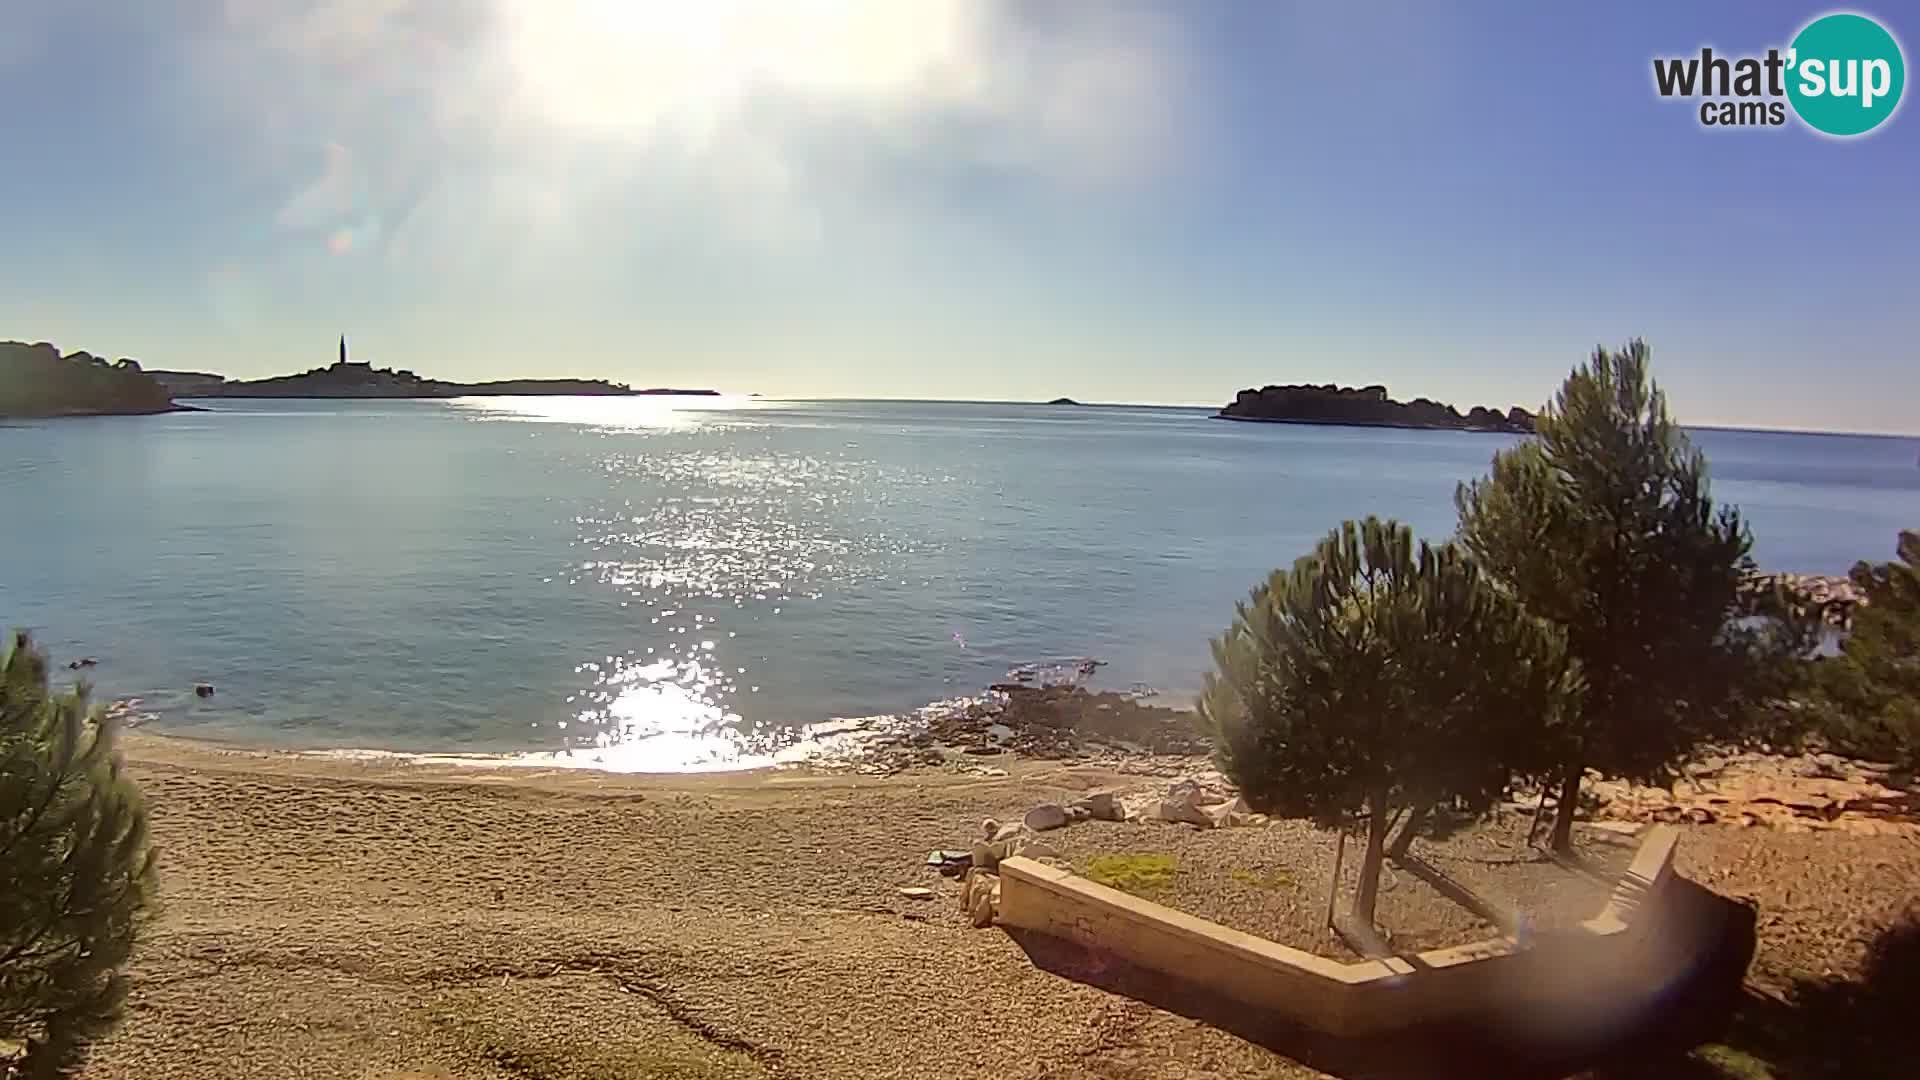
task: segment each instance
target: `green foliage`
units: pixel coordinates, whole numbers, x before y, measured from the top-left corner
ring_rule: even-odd
[[[1088,861],[1083,876],[1099,884],[1137,895],[1150,895],[1171,884],[1177,870],[1175,859],[1170,854],[1144,854],[1113,854],[1093,857]]]
[[[112,363],[82,351],[63,356],[49,343],[0,342],[0,416],[14,415],[35,416],[100,413],[151,413],[167,411],[173,403],[164,388],[130,359]]]
[[[75,1069],[89,1042],[108,1031],[118,1019],[128,986],[123,967],[131,953],[136,923],[153,889],[153,853],[147,842],[146,814],[135,786],[121,774],[112,722],[88,710],[84,686],[58,695],[49,689],[45,659],[21,633],[0,662],[0,1043],[25,1048],[12,1067],[21,1076],[52,1077]],[[0,1076],[10,1071],[0,1059]]]
[[[1885,563],[1858,562],[1849,576],[1865,600],[1854,615],[1851,631],[1843,642],[1840,655],[1814,663],[1814,705],[1823,717],[1822,733],[1835,750],[1857,756],[1892,762],[1910,772],[1920,772],[1920,533],[1905,530],[1899,536],[1896,560]]]
[[[1508,788],[1514,773],[1542,769],[1538,740],[1525,737],[1572,689],[1559,636],[1490,586],[1458,548],[1415,543],[1410,528],[1370,517],[1362,523],[1346,522],[1288,570],[1278,570],[1238,608],[1234,623],[1212,646],[1216,670],[1207,675],[1198,711],[1217,739],[1217,759],[1252,807],[1337,824],[1363,809],[1370,812],[1369,845],[1357,908],[1369,922],[1389,814],[1444,805],[1466,811],[1482,810]]]
[[[1583,767],[1649,782],[1666,782],[1675,766],[1703,741],[1735,734],[1757,658],[1784,644],[1783,639],[1737,623],[1739,582],[1751,569],[1749,533],[1733,509],[1716,509],[1710,497],[1706,461],[1670,419],[1664,396],[1650,377],[1650,350],[1637,339],[1618,352],[1601,349],[1570,374],[1553,403],[1537,418],[1537,437],[1495,456],[1489,476],[1458,490],[1459,539],[1479,564],[1531,612],[1560,628],[1585,683],[1575,705],[1537,735],[1552,745],[1563,789],[1555,843],[1566,845]]]

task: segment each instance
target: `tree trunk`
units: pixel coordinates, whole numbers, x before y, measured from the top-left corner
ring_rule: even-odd
[[[1386,836],[1390,825],[1383,799],[1373,801],[1369,816],[1367,845],[1361,869],[1355,905],[1356,919],[1369,930],[1375,927],[1375,912],[1380,874],[1386,842]]]
[[[1554,851],[1564,854],[1572,854],[1571,837],[1580,786],[1584,770],[1583,766],[1576,762],[1568,765],[1562,780],[1551,839],[1551,845]]]
[[[1416,834],[1424,825],[1431,810],[1431,803],[1422,803],[1408,810],[1407,818],[1388,846],[1387,851],[1390,856],[1397,859],[1406,855]]]

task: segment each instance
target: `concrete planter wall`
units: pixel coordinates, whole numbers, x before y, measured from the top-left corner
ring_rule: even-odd
[[[1719,940],[1698,919],[1697,889],[1684,893],[1672,870],[1678,830],[1659,825],[1651,830],[1602,911],[1576,928],[1520,943],[1502,938],[1402,957],[1347,963],[1326,959],[1146,901],[1030,859],[1014,857],[1000,863],[999,925],[1056,937],[1195,984],[1304,1027],[1337,1037],[1457,1023],[1537,1023],[1539,1029],[1602,1031],[1631,1025],[1704,965]]]

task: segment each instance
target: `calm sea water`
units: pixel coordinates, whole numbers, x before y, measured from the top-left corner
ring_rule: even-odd
[[[978,691],[1017,664],[1068,656],[1101,658],[1100,682],[1190,695],[1234,603],[1271,567],[1289,562],[1344,516],[1395,515],[1436,540],[1451,532],[1455,482],[1478,475],[1509,436],[1225,423],[1194,410],[924,403],[653,399],[476,399],[453,402],[213,402],[208,413],[0,425],[0,623],[30,627],[60,662],[91,655],[100,694],[139,697],[155,730],[299,746],[503,752],[614,744],[613,765],[664,769],[740,762],[743,748],[808,722],[889,712]],[[1770,568],[1842,573],[1858,558],[1889,558],[1898,528],[1920,526],[1920,440],[1701,430],[1719,499],[1739,504],[1753,523],[1758,561]],[[215,683],[212,699],[194,697],[195,681]]]

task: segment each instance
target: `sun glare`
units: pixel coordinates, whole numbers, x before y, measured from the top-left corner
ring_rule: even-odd
[[[715,0],[697,5],[666,0],[591,0],[563,5],[537,0],[509,0],[502,9],[502,43],[524,102],[550,123],[612,135],[645,134],[666,125],[700,136],[759,89],[776,87],[791,94],[835,98],[967,92],[973,89],[968,8],[958,0]]]

